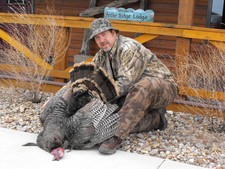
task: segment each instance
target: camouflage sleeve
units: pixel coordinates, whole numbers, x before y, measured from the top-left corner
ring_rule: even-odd
[[[100,52],[96,53],[92,61],[94,63],[97,65],[98,65],[100,64],[100,60],[99,53]]]
[[[121,96],[127,94],[129,88],[141,78],[145,68],[145,64],[144,60],[141,55],[139,51],[138,53],[138,49],[134,48],[134,49],[127,48],[127,50],[123,50],[120,55],[121,61],[121,65],[119,69],[118,70],[118,75],[117,82],[120,89],[120,94]]]

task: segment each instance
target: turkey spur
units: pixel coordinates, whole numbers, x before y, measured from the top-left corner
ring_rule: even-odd
[[[51,152],[54,156],[54,160],[59,160],[62,156],[64,149],[87,149],[108,139],[114,135],[118,127],[117,123],[121,116],[117,113],[119,108],[118,105],[109,103],[112,100],[117,97],[117,90],[113,80],[101,69],[94,69],[94,64],[80,64],[74,66],[74,68],[71,72],[71,81],[57,92],[45,105],[43,111],[40,116],[40,119],[43,129],[39,134],[37,138],[37,146],[38,146],[46,151]]]

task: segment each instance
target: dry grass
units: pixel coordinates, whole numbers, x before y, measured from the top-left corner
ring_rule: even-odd
[[[187,95],[185,99],[192,102],[196,107],[202,104],[202,109],[198,111],[200,111],[200,113],[206,115],[209,119],[211,124],[209,127],[215,130],[214,118],[220,118],[223,122],[224,114],[225,100],[218,97],[218,93],[225,93],[225,66],[224,68],[225,62],[225,53],[221,45],[221,50],[212,45],[208,44],[200,44],[196,45],[192,45],[193,52],[185,57],[184,64],[181,68],[177,70],[176,74],[176,80],[180,87],[185,91],[185,88],[181,87],[187,87],[193,90],[196,96],[190,96],[188,92],[184,94]],[[197,91],[202,90],[209,91],[207,97],[204,97]],[[218,109],[217,111],[211,107],[215,107]],[[184,111],[186,106],[184,104]]]
[[[12,87],[16,89],[15,85],[16,86],[20,85],[22,87],[26,86],[30,92],[28,99],[34,102],[40,102],[42,97],[41,90],[41,84],[49,78],[49,73],[55,64],[63,58],[68,47],[70,38],[70,34],[68,29],[56,26],[57,24],[55,20],[49,17],[47,18],[49,25],[47,26],[43,25],[39,25],[33,24],[27,25],[7,24],[1,25],[3,29],[7,31],[12,37],[32,51],[34,55],[29,58],[22,53],[13,47],[6,43],[4,43],[4,47],[0,49],[0,63],[4,63],[4,67],[0,67],[1,73],[6,77],[12,77],[16,79],[14,83],[12,79],[6,78],[5,77],[5,81]],[[26,10],[22,7],[18,7],[20,8],[13,9],[16,19],[22,22],[30,23],[33,21],[26,14]],[[43,14],[50,16],[56,14],[53,6],[47,8]],[[41,66],[34,60],[38,57],[50,65],[50,69],[44,66],[45,65]],[[31,83],[27,83],[28,80]]]

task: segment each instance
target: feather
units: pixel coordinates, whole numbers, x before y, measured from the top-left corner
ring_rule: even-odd
[[[90,103],[91,97],[92,99],[92,94],[91,94],[86,90],[87,91],[80,89],[82,90],[77,90],[77,91],[73,93],[71,99],[67,108],[68,111],[67,112],[73,113],[69,115],[71,116],[74,113],[72,112],[77,112],[77,110],[81,108],[87,104],[89,101]]]
[[[70,134],[71,138],[69,139],[70,143],[69,144],[75,149],[84,149],[89,148],[95,145],[100,143],[105,140],[108,139],[114,135],[116,130],[118,127],[117,122],[120,117],[121,116],[117,113],[113,113],[118,109],[117,105],[106,104],[102,101],[99,99],[93,98],[92,100],[72,116],[69,119],[69,127],[72,132]]]
[[[104,100],[110,101],[117,97],[118,93],[118,89],[117,89],[115,81],[113,80],[103,68],[99,67],[95,69],[97,70],[96,71],[94,75],[93,80],[97,84],[99,89],[104,95],[103,101]]]
[[[75,64],[73,68],[70,72],[70,80],[73,82],[77,80],[85,77],[88,78],[93,76],[94,72],[95,65],[91,63],[78,63],[76,64]]]
[[[63,86],[58,92],[57,91],[53,97],[52,97],[46,102],[44,108],[43,106],[43,110],[39,118],[42,125],[44,124],[45,120],[48,116],[49,114],[53,113],[54,109],[53,106],[54,108],[54,106],[59,104],[59,102],[61,102],[63,95],[71,88],[67,87],[70,85],[67,85]]]
[[[76,90],[81,88],[85,88],[95,95],[97,94],[104,102],[111,101],[117,97],[119,92],[118,93],[118,88],[115,82],[110,76],[103,68],[99,67],[93,63],[83,63],[81,64],[75,64],[73,69],[70,72],[70,77],[72,84],[73,89]]]

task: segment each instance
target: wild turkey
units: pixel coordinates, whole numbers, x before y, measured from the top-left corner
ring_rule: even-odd
[[[37,145],[47,151],[51,153],[54,149],[54,153],[59,154],[55,150],[60,147],[74,149],[86,149],[100,143],[113,136],[117,128],[117,122],[120,116],[117,112],[118,108],[117,104],[111,104],[108,102],[116,99],[118,92],[115,83],[102,68],[98,68],[93,63],[81,64],[76,64],[70,73],[71,81],[56,93],[46,104],[40,118],[43,129],[38,136],[37,141]],[[59,159],[56,154],[54,159]]]
[[[68,117],[68,109],[67,108],[69,104],[63,97],[59,97],[57,102],[53,105],[54,111],[48,115],[44,122],[42,132],[38,136],[37,141],[37,145],[46,151],[50,152],[56,148],[60,147],[72,149],[85,149],[90,148],[95,145],[100,143],[105,140],[113,136],[117,128],[117,122],[120,117],[119,113],[115,113],[118,108],[116,104],[105,103],[98,98],[94,98],[87,104],[72,115]]]

